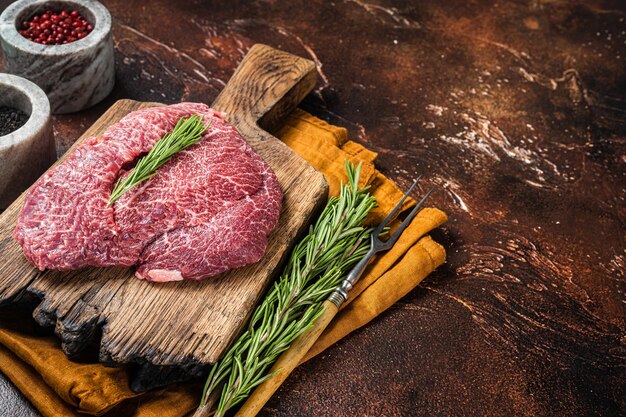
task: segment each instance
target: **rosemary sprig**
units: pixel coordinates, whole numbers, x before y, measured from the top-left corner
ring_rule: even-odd
[[[163,138],[158,141],[146,156],[142,157],[137,163],[131,174],[124,179],[120,178],[113,190],[108,204],[111,205],[124,194],[137,185],[153,177],[158,169],[166,163],[177,153],[198,142],[209,127],[211,122],[204,124],[202,116],[193,115],[188,118],[182,117],[177,123],[172,132],[166,133]]]
[[[294,249],[282,275],[256,309],[246,331],[236,341],[223,358],[212,369],[205,385],[200,406],[196,412],[195,416],[208,416],[218,395],[219,399],[215,416],[221,417],[230,409],[248,397],[254,388],[271,376],[268,371],[280,354],[323,313],[322,303],[340,283],[352,266],[364,256],[369,248],[369,237],[371,230],[362,226],[364,220],[375,204],[375,198],[366,191],[370,187],[358,188],[358,180],[361,166],[356,167],[346,162],[348,184],[342,185],[339,197],[331,197],[316,223]]]

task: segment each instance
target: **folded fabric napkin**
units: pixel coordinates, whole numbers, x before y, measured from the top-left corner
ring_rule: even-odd
[[[178,417],[193,411],[200,401],[201,382],[178,384],[143,394],[135,394],[128,387],[128,372],[126,368],[108,368],[95,362],[82,362],[70,361],[61,350],[59,341],[53,336],[44,336],[30,318],[12,308],[5,308],[0,320],[0,369],[34,405],[46,417],[74,417],[89,414],[99,416]],[[426,234],[448,220],[444,212],[434,208],[425,208],[419,213],[391,250],[376,257],[368,267],[361,279],[351,292],[349,300],[309,353],[304,360],[309,360],[345,336],[369,322],[413,289],[427,275],[445,261],[444,248]],[[362,162],[361,185],[369,184],[378,204],[367,221],[376,225],[395,205],[403,195],[401,189],[374,168],[375,153],[356,143],[348,140],[346,130],[326,123],[301,110],[296,110],[287,118],[286,123],[274,134],[326,176],[332,196],[337,194],[341,183],[347,181],[344,164],[346,159],[356,163]],[[403,211],[415,205],[413,199],[406,199]]]

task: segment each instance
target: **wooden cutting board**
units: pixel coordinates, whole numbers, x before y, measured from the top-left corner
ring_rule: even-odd
[[[250,50],[225,88],[212,105],[215,109],[228,113],[228,118],[252,146],[275,171],[284,194],[282,211],[278,225],[270,237],[267,251],[261,262],[199,282],[187,281],[167,283],[153,283],[135,278],[133,268],[90,268],[68,272],[46,271],[42,273],[25,260],[21,247],[10,237],[24,201],[22,194],[0,217],[0,305],[12,303],[34,293],[41,301],[33,314],[40,325],[54,326],[67,354],[76,354],[100,336],[100,360],[109,364],[136,362],[147,367],[183,367],[188,370],[199,369],[217,361],[241,330],[263,292],[279,270],[295,240],[312,220],[313,216],[326,200],[328,187],[323,176],[279,140],[260,128],[273,125],[296,106],[315,86],[316,70],[313,62],[263,45],[255,45]],[[81,137],[58,164],[87,137],[101,135],[106,128],[133,110],[161,104],[122,100],[117,102],[92,126]]]

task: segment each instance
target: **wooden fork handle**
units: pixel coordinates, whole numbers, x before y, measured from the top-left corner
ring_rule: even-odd
[[[273,376],[255,388],[252,394],[243,405],[237,413],[235,417],[251,417],[256,416],[275,392],[298,365],[322,333],[338,312],[338,308],[332,301],[325,301],[323,304],[324,310],[322,314],[314,323],[310,328],[293,341],[289,349],[282,354],[271,369],[269,373],[276,372]]]

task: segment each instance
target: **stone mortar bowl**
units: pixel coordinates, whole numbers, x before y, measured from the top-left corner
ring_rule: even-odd
[[[51,122],[50,105],[45,93],[34,83],[18,76],[7,74],[0,74],[0,107],[7,106],[20,110],[30,116],[23,126],[9,134],[0,136],[0,210],[4,209],[40,176],[56,159],[56,151]]]
[[[111,16],[107,9],[99,2],[92,0],[19,0],[8,6],[0,16],[0,43],[4,57],[5,71],[28,79],[39,85],[48,96],[53,113],[68,113],[81,110],[100,102],[111,92],[115,82],[114,52],[111,34]],[[59,10],[76,10],[95,27],[88,36],[68,44],[60,45],[44,45],[30,41],[17,32],[22,21],[48,9]]]

